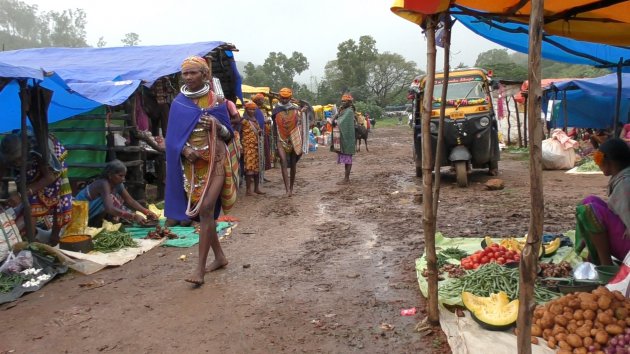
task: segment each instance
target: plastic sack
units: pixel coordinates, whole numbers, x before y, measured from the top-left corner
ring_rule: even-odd
[[[66,228],[64,235],[80,235],[85,234],[85,231],[88,225],[89,213],[89,201],[78,201],[72,200],[72,218],[70,222]]]
[[[577,266],[573,271],[573,275],[576,280],[594,280],[598,279],[598,274],[596,270],[595,265],[589,262],[584,262]]]
[[[32,268],[33,264],[33,256],[30,250],[21,250],[16,257],[14,253],[10,253],[8,258],[0,267],[0,273],[11,274],[15,274],[20,272],[25,269]]]
[[[624,294],[626,298],[630,298],[630,253],[626,255],[626,256],[620,268],[619,272],[612,278],[606,286],[611,292],[616,290]]]
[[[15,221],[15,214],[13,208],[6,209],[6,210],[0,207],[0,262],[7,258],[13,246],[14,245],[22,241],[20,233]]]
[[[562,143],[556,139],[550,138],[542,141],[542,158],[543,168],[549,170],[567,170],[574,167],[576,158],[576,154],[573,148],[570,148],[565,150]]]

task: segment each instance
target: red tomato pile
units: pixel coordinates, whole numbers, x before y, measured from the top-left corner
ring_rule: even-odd
[[[506,248],[497,244],[493,244],[484,249],[476,251],[475,253],[465,258],[461,259],[461,266],[467,270],[476,269],[481,265],[486,264],[491,262],[495,262],[501,265],[507,263],[520,261],[520,254],[516,251],[509,250]]]

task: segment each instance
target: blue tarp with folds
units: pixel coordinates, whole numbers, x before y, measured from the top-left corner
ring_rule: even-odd
[[[20,89],[18,79],[26,79],[29,85],[33,85],[35,81],[42,87],[52,91],[53,93],[48,112],[50,122],[54,122],[72,116],[83,113],[101,105],[101,104],[88,99],[72,91],[57,74],[49,73],[45,75],[41,69],[10,65],[5,63],[0,63],[0,77],[11,79],[7,85],[0,92],[0,132],[6,132],[20,127],[21,121],[21,101],[19,95]]]
[[[596,78],[566,81],[552,84],[549,89],[545,90],[543,108],[547,108],[549,99],[554,99],[554,90],[558,90],[556,98],[562,101],[566,89],[567,102],[566,102],[568,126],[572,127],[601,129],[613,127],[618,83],[616,73]],[[620,119],[621,124],[630,123],[629,117],[630,109],[630,74],[624,73],[622,77],[622,83]],[[553,112],[554,119],[552,123],[553,127],[564,127],[564,103],[556,102]]]
[[[598,65],[617,64],[622,57],[625,61],[630,59],[630,48],[580,41],[564,37],[549,35],[545,35],[542,44],[542,54],[544,58],[552,60],[575,64]],[[510,22],[501,22],[465,15],[453,15],[456,19],[466,27],[475,33],[493,42],[521,53],[528,53],[529,38],[527,25]]]
[[[204,56],[225,42],[216,41],[188,44],[152,46],[141,46],[106,48],[39,48],[0,52],[0,70],[6,70],[6,77],[18,77],[27,70],[54,72],[56,75],[44,77],[40,85],[53,91],[53,97],[49,112],[49,123],[92,110],[100,105],[117,105],[122,103],[142,84],[149,87],[160,77],[178,72],[183,58],[192,55]],[[0,132],[19,127],[19,111],[18,84],[14,83],[6,86],[0,93]],[[236,80],[237,96],[241,97],[240,86],[240,77],[235,65],[231,65]]]

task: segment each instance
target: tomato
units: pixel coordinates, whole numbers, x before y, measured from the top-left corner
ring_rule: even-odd
[[[481,264],[485,264],[489,262],[489,258],[486,256],[485,256],[481,258],[480,261]]]
[[[502,265],[506,263],[506,259],[504,257],[500,257],[496,259],[497,263]]]
[[[476,263],[480,263],[479,262],[481,258],[481,255],[476,253],[471,256],[470,256],[472,261]]]
[[[520,261],[520,255],[516,254],[514,257],[514,261],[518,261],[516,262]]]

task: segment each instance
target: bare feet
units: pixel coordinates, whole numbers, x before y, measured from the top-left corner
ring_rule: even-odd
[[[196,272],[190,277],[185,279],[185,281],[191,283],[196,286],[200,286],[204,284],[204,274],[202,273]]]
[[[214,271],[224,267],[227,265],[228,265],[228,260],[225,258],[221,258],[219,259],[215,259],[210,265],[206,266],[205,271],[206,273]]]
[[[259,190],[257,190],[253,191],[257,194],[264,195],[266,194],[266,192]]]
[[[247,191],[246,194],[246,196],[254,196],[254,193],[250,192],[252,191]]]

